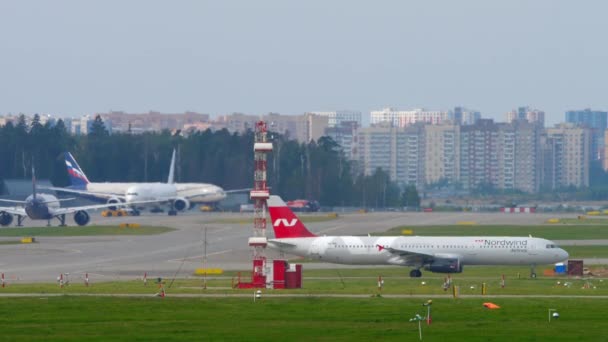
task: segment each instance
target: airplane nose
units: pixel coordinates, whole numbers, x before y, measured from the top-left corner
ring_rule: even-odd
[[[565,260],[569,258],[569,253],[566,251],[562,249],[561,250],[560,256],[561,256],[563,260]]]

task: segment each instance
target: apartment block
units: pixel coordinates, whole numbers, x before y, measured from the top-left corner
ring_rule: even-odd
[[[525,120],[529,122],[537,125],[544,128],[545,122],[545,112],[541,110],[535,109],[531,109],[526,106],[524,107],[520,107],[516,110],[512,110],[506,114],[506,122],[511,123],[515,121],[521,121]]]
[[[243,132],[249,129],[254,129],[256,122],[262,120],[266,121],[270,130],[285,135],[289,138],[305,143],[309,142],[312,140],[317,140],[325,134],[325,130],[328,126],[329,117],[317,115],[311,113],[307,113],[299,115],[286,115],[275,113],[271,113],[264,115],[251,115],[239,113],[232,113],[234,114],[221,116],[214,123],[215,130],[225,128],[232,132]]]
[[[362,126],[362,113],[359,111],[341,110],[336,111],[314,111],[309,113],[313,114],[328,117],[328,127],[332,128],[340,126],[343,122],[356,122],[359,128]]]
[[[490,119],[480,119],[473,125],[461,127],[460,138],[460,181],[464,189],[471,190],[484,186],[497,186],[499,175],[498,152],[498,126]]]
[[[589,186],[589,175],[591,152],[591,142],[592,138],[590,129],[585,127],[581,127],[571,123],[563,123],[551,128],[547,128],[545,136],[543,138],[543,173],[544,185],[549,188],[553,189],[572,186],[577,187],[584,187]]]
[[[425,144],[423,136],[425,128],[421,125],[415,125],[407,128],[387,127],[370,127],[359,130],[358,137],[358,159],[361,170],[365,175],[372,175],[376,169],[380,168],[387,172],[392,180],[402,185],[409,184],[413,184],[420,188],[424,187],[424,162]]]
[[[352,160],[356,159],[357,154],[358,142],[358,132],[361,126],[355,121],[342,121],[339,125],[332,127],[327,127],[325,130],[324,135],[332,138],[335,142],[339,144],[346,158]]]
[[[456,124],[463,125],[470,125],[475,124],[477,120],[481,119],[481,113],[475,110],[471,110],[463,107],[455,107],[450,116],[451,116]]]
[[[371,111],[371,125],[388,124],[394,127],[399,127],[403,128],[413,124],[420,123],[438,124],[445,123],[449,120],[451,120],[451,116],[449,112],[443,111],[430,111],[423,109],[416,109],[408,111],[401,111],[390,107],[377,111]]]
[[[576,125],[589,128],[592,136],[591,149],[591,160],[600,160],[603,162],[605,140],[604,137],[604,133],[607,128],[608,112],[603,111],[592,110],[588,108],[583,110],[575,110],[567,111],[565,117],[567,123],[572,123]]]
[[[424,125],[423,134],[425,151],[424,154],[424,178],[427,185],[446,180],[450,182],[458,181],[460,178],[460,125],[444,124],[442,125]]]

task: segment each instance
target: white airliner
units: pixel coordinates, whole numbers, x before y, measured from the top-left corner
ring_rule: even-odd
[[[269,246],[289,254],[306,257],[332,263],[364,265],[390,265],[409,266],[414,268],[410,273],[410,277],[421,277],[421,268],[434,272],[445,273],[461,273],[464,265],[531,265],[531,277],[536,277],[534,269],[535,265],[548,264],[563,261],[568,258],[568,253],[549,240],[530,237],[491,237],[487,236],[473,237],[426,237],[418,236],[408,237],[402,236],[382,237],[360,236],[317,236],[311,233],[283,201],[277,196],[270,196],[267,203],[276,238],[267,240]]]
[[[35,171],[32,169],[32,175],[33,193],[23,201],[19,201],[0,199],[0,202],[12,203],[18,205],[14,207],[0,207],[0,226],[9,226],[13,221],[13,216],[17,216],[17,226],[22,226],[22,222],[26,217],[32,220],[47,220],[49,227],[51,219],[56,218],[60,221],[60,226],[66,226],[65,221],[66,215],[74,213],[74,220],[78,225],[83,226],[89,223],[90,217],[86,210],[101,209],[108,208],[111,204],[92,205],[75,207],[61,207],[60,202],[67,201],[74,199],[58,199],[54,196],[50,194],[38,193],[35,178]]]
[[[79,194],[105,200],[110,204],[116,204],[109,209],[116,209],[121,205],[131,207],[136,215],[145,206],[158,207],[159,204],[167,204],[169,208],[168,215],[176,215],[177,211],[183,211],[189,209],[192,203],[216,203],[226,198],[227,193],[247,191],[248,189],[226,191],[216,185],[205,183],[174,183],[175,155],[174,149],[167,183],[116,183],[112,182],[102,183],[91,183],[69,151],[64,153],[65,161],[72,186],[68,188],[49,187],[50,190]],[[132,202],[147,202],[150,204],[134,206]]]

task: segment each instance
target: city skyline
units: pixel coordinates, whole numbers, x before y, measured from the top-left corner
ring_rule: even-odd
[[[523,105],[544,110],[548,127],[561,121],[566,111],[585,108],[608,109],[602,88],[608,73],[602,64],[608,55],[608,48],[600,43],[608,26],[603,17],[608,4],[600,1],[586,2],[584,6],[566,1],[516,1],[489,3],[484,1],[394,2],[371,4],[346,1],[293,3],[279,1],[247,2],[184,1],[176,4],[157,1],[110,1],[85,3],[65,0],[51,3],[41,1],[0,3],[0,49],[4,62],[0,68],[0,113],[55,113],[70,116],[113,110],[129,112],[174,112],[193,111],[219,115],[237,112],[262,114],[272,112],[295,114],[311,111],[348,109],[366,112],[386,107],[446,110],[459,106],[476,109],[485,117],[501,121],[506,112]]]

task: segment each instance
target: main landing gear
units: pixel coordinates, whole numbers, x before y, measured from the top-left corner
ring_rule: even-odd
[[[531,265],[530,274],[530,278],[532,279],[536,279],[537,275],[535,271],[535,264],[533,264]]]
[[[59,226],[63,227],[67,226],[65,222],[65,214],[64,214],[57,216],[57,218],[60,222],[60,225]],[[50,220],[49,223],[50,225]]]
[[[414,269],[410,271],[410,277],[413,278],[417,278],[421,277],[422,273],[419,269]]]

